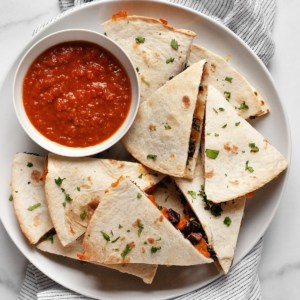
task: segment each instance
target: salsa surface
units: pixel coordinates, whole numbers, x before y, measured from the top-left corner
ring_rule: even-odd
[[[129,78],[123,66],[111,53],[95,44],[82,41],[77,41],[58,44],[48,49],[36,58],[30,67],[24,79],[23,86],[23,102],[28,118],[40,133],[49,139],[63,145],[71,147],[85,147],[95,145],[104,141],[114,134],[121,126],[125,120],[129,111],[131,103],[131,87]]]

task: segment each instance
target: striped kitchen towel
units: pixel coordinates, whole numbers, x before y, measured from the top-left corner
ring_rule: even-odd
[[[276,7],[275,0],[168,0],[174,3],[184,5],[201,12],[217,20],[225,25],[239,36],[246,42],[265,64],[269,62],[274,53],[274,43],[272,39],[272,31]],[[262,238],[245,258],[232,268],[227,275],[221,277],[212,283],[200,289],[180,297],[176,300],[254,300],[261,299],[260,286],[258,275],[258,268],[262,250]],[[26,274],[25,280],[22,287],[19,298],[21,300],[46,300],[53,299],[57,300],[68,299],[90,299],[64,288],[50,279],[29,263]],[[84,3],[91,2],[91,0],[59,0],[60,6],[63,12],[74,6],[80,5]],[[34,32],[36,32],[43,27],[41,27]]]

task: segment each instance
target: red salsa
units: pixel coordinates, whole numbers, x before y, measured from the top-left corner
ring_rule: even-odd
[[[129,111],[131,103],[131,87],[129,78],[123,66],[111,53],[95,44],[82,41],[77,41],[58,44],[48,49],[36,58],[30,67],[24,79],[23,86],[23,100],[26,113],[31,122],[42,135],[57,143],[71,147],[85,147],[99,144],[113,135],[121,126],[125,120]]]

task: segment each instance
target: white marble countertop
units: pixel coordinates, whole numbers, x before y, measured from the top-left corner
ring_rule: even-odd
[[[274,36],[276,44],[276,53],[269,66],[269,67],[286,107],[292,131],[293,153],[288,185],[277,214],[266,233],[264,241],[264,248],[260,266],[260,277],[262,288],[263,300],[300,299],[300,241],[299,237],[300,219],[300,203],[296,189],[300,174],[300,159],[297,155],[300,151],[300,120],[298,109],[300,79],[299,75],[300,65],[299,49],[300,45],[300,25],[299,20],[300,2],[296,0],[277,0],[277,15],[275,23]],[[57,0],[0,0],[0,7],[0,63],[1,68],[0,79],[1,83],[14,60],[24,46],[31,38],[34,28],[43,23],[60,12]],[[14,245],[0,222],[0,298],[6,300],[17,299],[20,288],[25,274],[26,260]]]

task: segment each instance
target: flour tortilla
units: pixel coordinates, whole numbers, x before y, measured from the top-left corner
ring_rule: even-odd
[[[93,191],[95,190],[104,192],[113,183],[117,181],[120,176],[128,177],[136,183],[141,189],[146,190],[158,183],[164,176],[148,169],[138,163],[126,162],[105,159],[89,158],[70,158],[49,154],[48,159],[48,171],[45,188],[47,201],[51,217],[58,236],[63,246],[67,245],[74,241],[86,231],[87,224],[90,217],[100,200],[101,196],[94,197]],[[59,187],[54,181],[59,178],[64,179]],[[80,215],[85,209],[87,216],[82,220]],[[73,200],[66,203],[66,194]]]
[[[207,197],[212,201],[218,203],[238,198],[254,191],[266,184],[277,176],[287,168],[287,160],[258,132],[246,121],[238,115],[236,111],[228,102],[221,93],[211,86],[208,89],[208,94],[206,106],[205,141],[205,149],[215,150],[220,152],[215,159],[210,158],[205,154],[205,189]],[[258,147],[259,152],[254,152],[250,145]]]
[[[214,86],[219,92],[226,96],[229,102],[232,106],[237,108],[236,110],[240,116],[246,119],[252,117],[257,117],[266,114],[270,111],[265,101],[256,89],[236,70],[222,57],[198,45],[192,45],[191,52],[189,59],[189,64],[193,64],[201,59],[207,59],[207,69],[210,71],[204,81],[205,84]],[[238,109],[244,101],[248,105],[249,109],[245,110],[240,110]],[[233,78],[231,83],[225,80],[226,77]]]
[[[140,79],[141,93],[141,101],[143,102],[159,88],[167,82],[170,78],[180,73],[184,68],[186,64],[192,42],[195,36],[194,32],[180,29],[176,29],[170,26],[164,24],[161,20],[147,17],[137,16],[129,16],[120,18],[109,20],[102,24],[105,32],[109,38],[113,39],[127,54],[131,59],[137,70]],[[179,45],[178,50],[173,49],[170,42],[174,39]],[[135,39],[139,37],[145,38],[144,43],[137,43]],[[167,59],[174,59],[174,61],[167,63]]]
[[[147,197],[143,192],[127,179],[122,179],[117,187],[111,188],[102,199],[89,224],[84,240],[85,254],[88,260],[94,261],[107,264],[128,263],[140,263],[164,265],[173,265],[184,266],[208,263],[212,262],[212,259],[206,258],[186,239],[182,235],[163,215]],[[107,241],[101,233],[107,233],[111,241]],[[124,251],[129,246],[131,250],[125,256]],[[142,229],[139,236],[139,228],[138,224],[142,224]],[[121,237],[113,243],[111,242],[118,237]]]
[[[176,184],[183,194],[200,222],[206,234],[209,244],[215,252],[220,266],[226,274],[229,270],[233,259],[237,241],[245,206],[245,198],[241,198],[226,202],[220,204],[223,211],[221,216],[214,216],[210,211],[205,209],[205,203],[199,192],[204,185],[203,164],[201,161],[199,156],[195,172],[195,177],[191,180],[179,178],[174,179]],[[226,217],[230,217],[231,223],[229,227],[224,224],[224,220]],[[191,191],[195,192],[196,194],[191,195]]]
[[[134,123],[122,141],[127,150],[138,160],[149,168],[172,176],[183,177],[192,177],[195,165],[189,165],[190,170],[187,169],[188,152],[194,111],[197,102],[205,99],[199,97],[199,89],[205,61],[199,61],[177,76],[168,82],[151,96],[145,102],[141,104],[136,118]],[[196,144],[200,145],[200,134]],[[203,115],[200,121],[202,123]]]
[[[30,243],[31,244],[36,244],[44,234],[54,227],[49,215],[46,203],[44,188],[44,181],[39,180],[44,168],[45,158],[34,155],[23,153],[19,153],[15,155],[12,166],[11,187],[15,212],[22,231]],[[39,206],[34,209],[34,205]]]
[[[53,237],[53,241],[49,240],[46,240],[38,244],[37,247],[41,251],[62,256],[78,260],[84,249],[82,244],[83,240],[83,236],[79,238],[66,247],[62,246],[56,234]],[[157,265],[135,264],[131,264],[105,265],[97,264],[99,265],[119,271],[123,273],[126,273],[142,278],[145,283],[151,284],[156,273]]]

